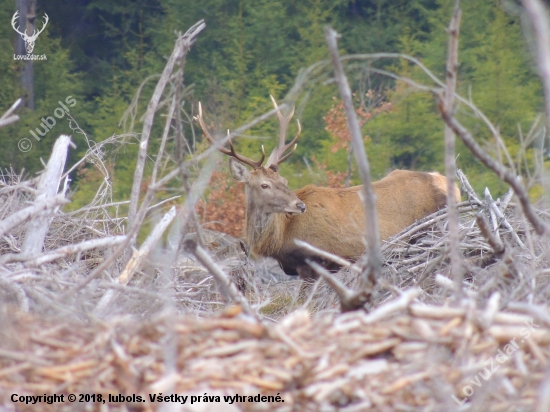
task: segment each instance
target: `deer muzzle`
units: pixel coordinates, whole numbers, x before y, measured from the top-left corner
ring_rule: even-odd
[[[290,204],[285,208],[284,213],[287,213],[292,215],[301,214],[305,212],[306,210],[306,204],[299,200],[296,201]]]

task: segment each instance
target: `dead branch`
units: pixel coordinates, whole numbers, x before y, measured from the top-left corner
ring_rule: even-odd
[[[336,79],[346,114],[347,125],[350,132],[352,148],[358,165],[360,177],[363,184],[363,199],[365,211],[368,261],[362,275],[362,288],[373,288],[380,274],[383,260],[381,250],[376,209],[376,202],[374,193],[372,187],[372,181],[369,164],[364,145],[360,128],[353,105],[351,91],[343,69],[338,50],[337,41],[338,34],[331,28],[327,26],[325,28],[325,36],[330,53]]]
[[[294,239],[295,244],[301,247],[322,257],[332,261],[337,264],[350,269],[357,273],[361,273],[361,268],[358,266],[337,255],[327,252],[312,245],[304,241],[298,239]]]
[[[134,272],[138,270],[141,264],[147,257],[155,244],[157,244],[160,238],[172,221],[176,215],[176,209],[174,205],[164,216],[160,222],[156,225],[154,229],[142,245],[139,250],[134,253],[131,260],[127,265],[119,277],[118,280],[120,284],[127,284],[133,275]]]
[[[497,228],[504,226],[508,231],[516,243],[522,248],[526,248],[523,242],[519,237],[515,230],[512,226],[508,221],[506,217],[501,210],[497,205],[491,198],[489,204],[490,212],[494,214],[498,219]],[[503,207],[504,206],[508,205],[503,203]]]
[[[12,229],[37,215],[61,205],[69,203],[69,201],[62,195],[57,195],[59,196],[44,198],[36,201],[33,205],[18,211],[0,222],[0,237],[2,237]]]
[[[532,316],[545,324],[550,327],[550,316],[546,307],[526,303],[522,302],[510,302],[506,305],[509,310],[517,311],[530,314]]]
[[[490,327],[494,321],[495,316],[500,309],[501,301],[501,296],[499,292],[494,292],[490,297],[487,302],[485,310],[479,318],[481,326],[486,329]]]
[[[460,182],[463,189],[466,193],[468,197],[468,200],[478,205],[482,205],[483,203],[478,197],[465,175],[460,168],[457,171],[457,175],[458,179]]]
[[[536,412],[544,412],[550,410],[550,369],[546,373],[543,381],[539,388],[538,393],[536,408]]]
[[[449,238],[449,251],[451,262],[451,275],[454,279],[457,299],[460,299],[463,293],[462,288],[463,271],[462,262],[460,251],[460,242],[458,230],[458,212],[456,207],[455,190],[456,163],[455,154],[455,137],[452,129],[446,124],[444,133],[445,139],[445,168],[447,180],[447,207]],[[459,31],[461,16],[461,11],[459,7],[460,0],[456,0],[453,15],[449,27],[449,36],[448,57],[446,70],[447,74],[447,79],[445,93],[445,110],[450,113],[454,113],[454,99],[456,88],[458,65],[458,47]]]
[[[61,181],[61,176],[64,169],[71,137],[67,135],[61,135],[56,141],[53,148],[51,156],[45,169],[40,178],[38,189],[39,194],[36,199],[38,201],[44,199],[56,197]],[[31,255],[41,252],[44,244],[44,240],[52,219],[52,217],[47,215],[43,215],[28,222],[25,238],[21,250],[22,253]]]
[[[315,272],[321,276],[328,284],[338,297],[340,302],[341,312],[347,312],[356,310],[364,306],[365,303],[369,300],[371,292],[365,288],[357,293],[349,289],[334,276],[320,265],[312,261],[306,262],[313,268]]]
[[[497,176],[509,185],[514,191],[520,202],[523,212],[533,227],[536,233],[540,235],[547,234],[550,230],[550,225],[542,220],[538,218],[529,200],[527,192],[521,182],[521,177],[515,175],[495,160],[483,150],[466,128],[460,124],[456,118],[446,111],[444,104],[440,96],[438,96],[439,100],[439,110],[443,119],[461,139],[473,154],[487,167],[497,174]]]
[[[18,98],[12,105],[0,118],[0,127],[3,127],[19,120],[19,116],[18,115],[14,115],[13,113],[17,108],[20,104],[22,100],[21,98]]]
[[[160,238],[172,221],[176,215],[176,209],[174,205],[166,214],[156,226],[141,246],[139,250],[136,250],[124,270],[119,276],[116,282],[121,285],[127,285],[144,260],[148,257],[152,249],[158,242]],[[115,296],[114,290],[109,290],[102,298],[97,305],[95,311],[97,313],[103,313],[105,309]],[[122,236],[120,237],[124,239],[126,237]]]
[[[232,283],[224,272],[214,261],[207,251],[197,244],[197,242],[193,239],[187,239],[184,243],[184,250],[193,254],[206,269],[214,276],[222,294],[227,299],[241,306],[244,312],[257,319],[257,316],[248,303],[246,299],[238,290],[234,283]]]
[[[397,234],[389,240],[385,242],[382,248],[382,251],[386,251],[388,248],[404,239],[409,238],[414,234],[422,231],[433,224],[441,221],[447,219],[447,209],[442,209],[434,214],[429,216],[414,223],[410,226],[406,228],[401,232]],[[464,212],[478,209],[470,205],[468,201],[459,203],[457,206],[460,212]]]
[[[422,294],[422,290],[419,288],[412,288],[402,292],[402,293],[399,297],[395,299],[385,303],[374,310],[363,318],[363,322],[367,324],[377,322],[388,317],[392,314],[407,308],[412,301]]]
[[[174,114],[177,102],[176,95],[174,95],[170,106],[166,120],[165,125],[161,142],[152,172],[151,179],[152,184],[156,183],[156,178],[163,154],[170,129],[171,124]]]
[[[185,56],[196,39],[196,36],[205,28],[205,24],[203,19],[194,25],[182,36],[177,40],[171,55],[156,86],[152,97],[148,105],[144,120],[144,124],[142,132],[140,146],[131,194],[128,218],[128,225],[132,226],[136,218],[141,184],[147,156],[147,151],[150,134],[153,124],[154,117],[165,87],[168,82],[176,63]],[[132,239],[132,244],[136,241]]]
[[[496,258],[501,258],[505,250],[504,245],[498,235],[498,231],[495,233],[492,231],[486,219],[480,211],[476,216],[476,221],[479,228],[482,234],[489,244],[493,250]]]
[[[94,249],[113,247],[123,242],[126,236],[113,236],[113,237],[94,239],[75,244],[71,244],[57,249],[40,254],[36,256],[25,254],[8,254],[0,257],[0,264],[3,264],[16,261],[23,262],[28,266],[39,266],[67,256],[72,255]]]

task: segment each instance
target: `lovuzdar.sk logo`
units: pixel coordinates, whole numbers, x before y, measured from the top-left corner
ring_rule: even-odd
[[[17,21],[19,17],[19,11],[16,11],[13,16],[11,21],[13,29],[20,35],[25,43],[25,46],[27,54],[20,55],[14,54],[14,60],[48,60],[45,54],[41,55],[37,55],[33,54],[35,43],[39,35],[43,32],[47,25],[49,21],[48,15],[44,12],[44,19],[42,27],[40,30],[34,30],[32,35],[27,35],[27,30],[21,31],[19,25],[17,25]],[[26,22],[23,22],[25,26],[26,26]]]

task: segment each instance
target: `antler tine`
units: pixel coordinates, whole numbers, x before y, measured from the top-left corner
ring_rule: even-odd
[[[292,147],[292,150],[277,161],[277,165],[283,162],[288,158],[295,152],[297,148],[297,144],[296,142],[298,139],[301,133],[301,125],[299,121],[297,119],[298,130],[297,134],[289,144],[285,146],[285,150],[280,153],[284,153],[289,147]]]
[[[203,119],[202,106],[199,101],[199,115],[193,118],[200,123],[199,124],[206,138],[213,146],[217,147],[219,151],[236,159],[245,164],[247,164],[255,169],[260,168],[265,158],[265,150],[262,144],[262,155],[261,160],[255,161],[244,156],[236,152],[232,143],[231,139],[229,139],[230,150],[222,146],[219,146],[215,139],[211,136],[205,124]],[[229,136],[229,129],[228,134]]]
[[[198,106],[199,112],[198,116],[193,117],[199,124],[202,130],[204,135],[209,142],[214,146],[218,148],[219,151],[227,155],[232,155],[232,152],[222,146],[218,147],[216,142],[215,140],[210,134],[205,124],[203,119],[202,106],[200,102]]]
[[[281,112],[273,96],[269,95],[272,101],[277,112],[280,124],[280,134],[279,143],[278,147],[274,150],[269,159],[267,163],[271,163],[279,165],[281,163],[293,154],[297,147],[296,142],[301,132],[301,126],[299,121],[297,119],[298,127],[298,133],[294,138],[289,144],[285,144],[286,136],[286,131],[289,123],[293,116],[295,111],[295,107],[293,107],[289,115],[285,117]],[[291,147],[293,147],[291,151],[285,155],[284,153]]]
[[[232,143],[231,139],[229,139],[230,151],[230,155],[243,163],[247,164],[256,169],[260,168],[265,158],[265,150],[263,144],[261,147],[262,151],[262,155],[260,159],[261,160],[255,161],[236,152]],[[228,129],[228,135],[230,134]]]

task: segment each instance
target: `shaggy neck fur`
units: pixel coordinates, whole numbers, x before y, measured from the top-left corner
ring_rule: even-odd
[[[283,244],[286,215],[279,213],[266,213],[261,210],[261,206],[255,203],[247,189],[246,192],[247,205],[246,214],[246,234],[249,245],[253,253],[263,256],[276,256],[280,250]]]

